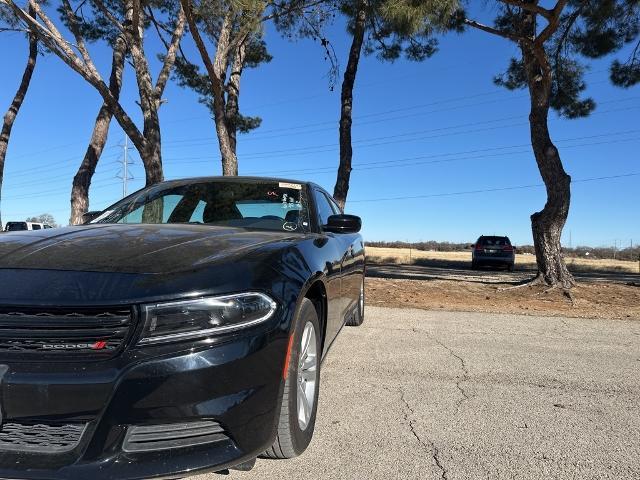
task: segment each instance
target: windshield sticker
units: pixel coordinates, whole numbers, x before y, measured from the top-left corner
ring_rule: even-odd
[[[300,209],[302,208],[301,203],[299,199],[297,201],[294,196],[290,196],[287,194],[283,194],[282,197],[282,208],[285,209]]]
[[[113,213],[114,210],[107,210],[97,217],[89,222],[91,224],[96,223],[104,219]]]
[[[302,190],[302,185],[300,184],[288,183],[284,182],[280,182],[279,185],[280,188],[284,188],[298,190]]]
[[[293,231],[297,230],[298,226],[296,223],[290,222],[285,222],[282,227],[285,231]]]

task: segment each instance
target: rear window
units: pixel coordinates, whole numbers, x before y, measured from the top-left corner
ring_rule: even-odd
[[[32,224],[32,230],[40,230],[41,228],[42,227],[38,224]]]
[[[6,231],[18,231],[27,230],[27,226],[26,222],[8,222],[6,225]]]
[[[506,237],[481,237],[479,240],[480,245],[487,246],[500,246],[511,245],[510,240]]]

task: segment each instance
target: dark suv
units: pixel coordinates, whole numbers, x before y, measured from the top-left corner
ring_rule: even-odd
[[[513,271],[515,262],[515,247],[513,247],[508,237],[504,236],[480,236],[474,245],[472,245],[473,250],[472,255],[472,270],[484,265],[499,266],[506,266],[509,271]]]

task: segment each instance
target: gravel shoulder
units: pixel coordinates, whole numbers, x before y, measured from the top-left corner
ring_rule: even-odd
[[[640,322],[551,317],[448,312],[368,307],[366,322],[361,328],[344,328],[323,367],[318,422],[314,440],[305,455],[290,461],[259,460],[251,472],[231,472],[231,479],[441,479],[640,479],[640,385]],[[193,480],[214,480],[221,477],[211,474]]]

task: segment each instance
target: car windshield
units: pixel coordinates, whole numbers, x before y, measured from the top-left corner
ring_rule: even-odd
[[[210,181],[176,185],[170,183],[153,186],[129,196],[106,210],[90,223],[155,224],[192,223],[281,231],[298,232],[309,232],[309,219],[305,189],[302,184],[272,181]]]

